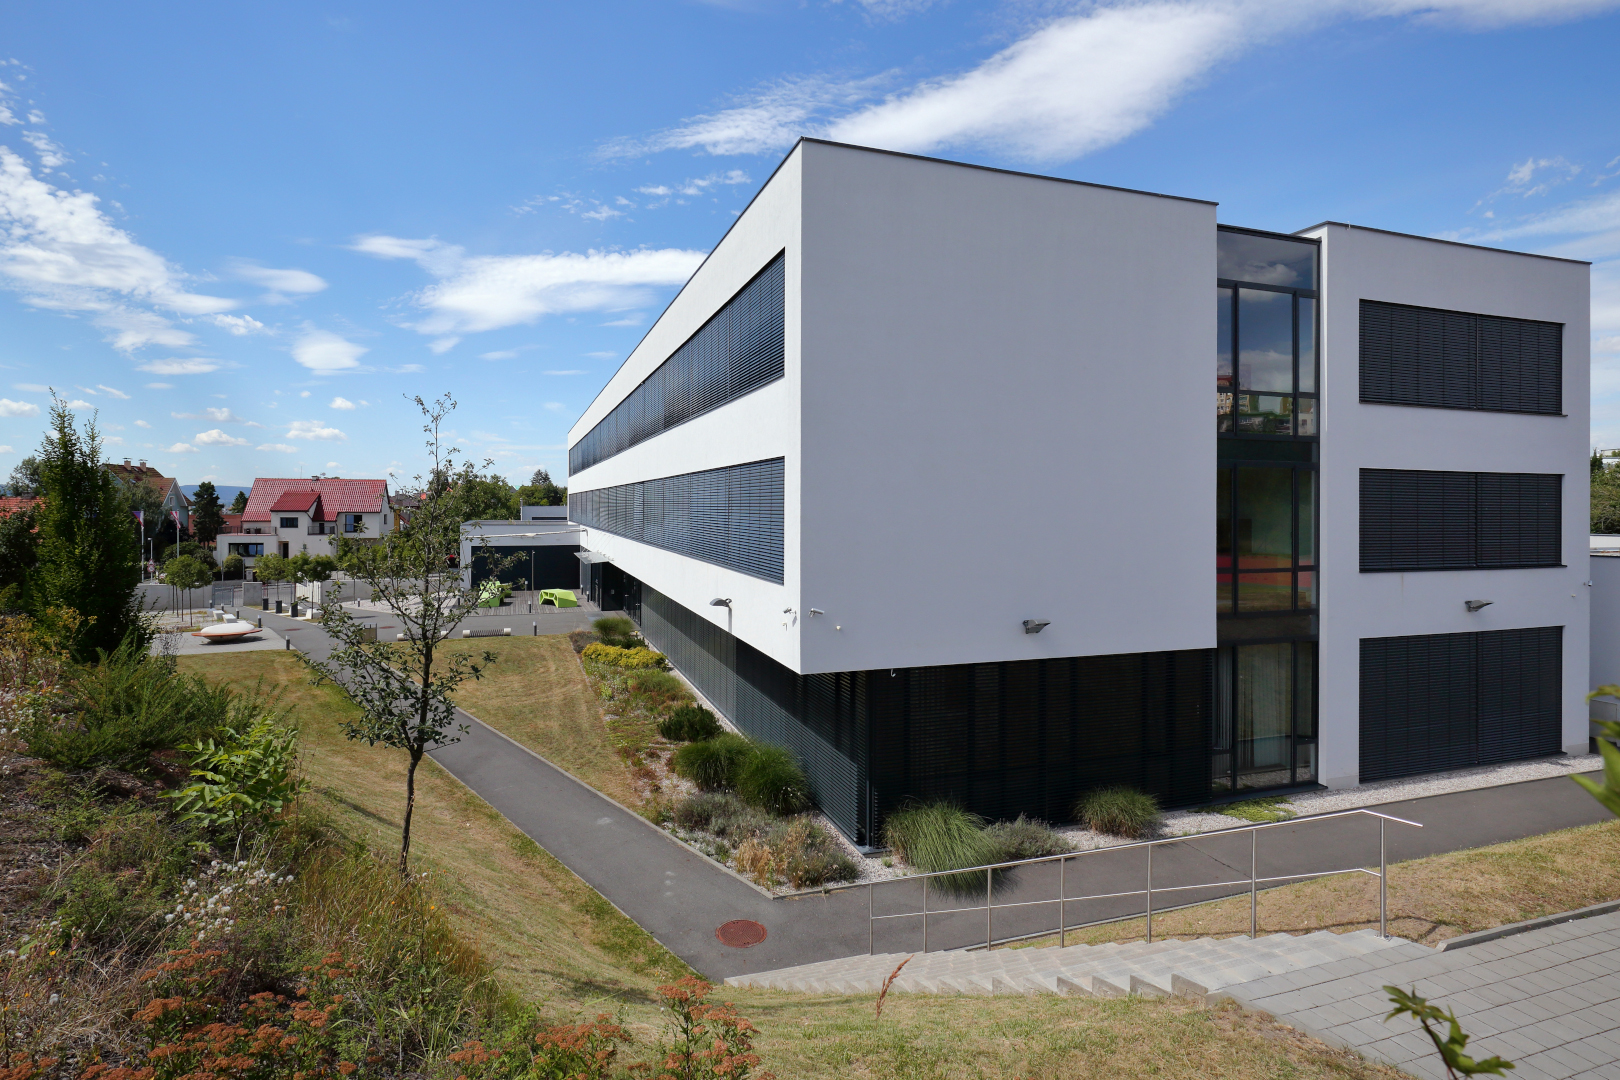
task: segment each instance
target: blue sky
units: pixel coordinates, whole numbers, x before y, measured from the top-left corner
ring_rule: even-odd
[[[1287,231],[1329,219],[1593,260],[1594,444],[1620,447],[1620,0],[1165,0],[1149,3],[1042,0],[677,0],[661,3],[176,3],[149,5],[12,0],[0,41],[0,477],[39,443],[50,385],[84,412],[98,408],[111,456],[142,457],[182,480],[242,484],[267,475],[413,476],[421,467],[419,423],[404,396],[454,394],[457,443],[519,483],[539,464],[563,479],[565,432],[800,133],[1218,201],[1221,221]]]

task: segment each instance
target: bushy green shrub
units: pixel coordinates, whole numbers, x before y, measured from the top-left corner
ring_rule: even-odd
[[[950,803],[935,802],[907,806],[890,814],[884,825],[884,840],[905,863],[924,871],[943,871],[997,862],[995,851],[985,833],[983,819]],[[963,892],[984,889],[985,878],[983,873],[958,875],[935,879],[935,884],[949,891]]]
[[[1160,809],[1155,796],[1128,787],[1116,786],[1091,791],[1080,799],[1075,808],[1075,817],[1095,831],[1125,838],[1142,838],[1155,831],[1160,821]]]
[[[205,738],[226,727],[250,727],[261,708],[256,701],[198,677],[177,675],[170,663],[149,656],[133,640],[92,666],[75,666],[68,674],[68,693],[78,712],[63,718],[41,716],[25,729],[30,754],[73,769],[107,764],[136,773],[146,773],[148,757],[153,750],[173,748]]]
[[[712,739],[687,744],[676,751],[670,758],[671,768],[680,776],[693,782],[706,791],[730,790],[734,788],[743,760],[751,754],[752,747],[748,740],[736,733],[724,732]]]
[[[192,783],[170,795],[182,817],[211,828],[220,828],[239,838],[253,824],[267,825],[309,785],[295,776],[297,732],[263,716],[246,730],[224,729],[217,740],[211,737],[182,748],[192,756]]]
[[[645,648],[622,648],[604,643],[586,645],[581,655],[584,660],[626,669],[667,670],[669,661],[661,654]]]
[[[998,862],[1049,857],[1073,850],[1073,845],[1043,822],[1020,815],[1016,820],[997,822],[986,829],[985,834],[994,853],[992,861]]]
[[[685,685],[678,677],[664,670],[653,668],[633,669],[626,679],[626,687],[632,694],[643,698],[642,704],[652,711],[673,702],[690,700],[690,694]]]
[[[746,802],[770,813],[783,816],[800,812],[810,805],[809,787],[807,778],[790,751],[781,746],[754,743],[738,765],[734,785],[738,795]]]
[[[689,703],[680,706],[659,721],[658,730],[661,736],[673,742],[695,742],[710,739],[719,734],[722,728],[714,714],[708,709],[694,703]]]
[[[668,660],[661,654],[645,648],[623,648],[603,643],[587,644],[581,654],[584,660],[627,669],[641,669],[664,670],[668,668]]]
[[[593,621],[592,628],[604,643],[616,647],[629,649],[642,645],[640,638],[632,619],[620,616],[604,616]]]

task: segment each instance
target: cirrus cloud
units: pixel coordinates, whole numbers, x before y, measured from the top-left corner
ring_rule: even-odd
[[[271,443],[266,443],[254,448],[259,451],[273,451],[289,453],[294,453],[298,451],[298,447],[289,444]]]
[[[167,376],[205,374],[217,371],[222,366],[220,361],[200,358],[194,359],[173,358],[164,360],[154,360],[138,365],[138,369],[154,374]]]

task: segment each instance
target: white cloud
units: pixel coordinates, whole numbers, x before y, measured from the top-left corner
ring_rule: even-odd
[[[292,445],[275,443],[267,443],[254,448],[259,451],[274,451],[290,453],[294,453],[298,451],[298,447]]]
[[[63,149],[42,132],[35,130],[22,133],[22,139],[34,148],[43,170],[47,172],[57,169],[71,161]]]
[[[99,198],[88,192],[63,190],[35,176],[28,162],[8,148],[0,145],[0,283],[22,294],[25,303],[44,309],[89,314],[117,349],[128,352],[150,345],[187,345],[195,338],[149,308],[155,307],[186,316],[215,314],[236,307],[236,301],[193,293],[185,287],[183,274],[155,252],[135,242],[127,232],[115,226],[98,207]]]
[[[296,296],[315,294],[326,289],[329,285],[324,279],[312,273],[299,269],[279,269],[260,266],[248,260],[237,260],[231,264],[231,272],[235,277],[263,287],[268,291],[262,299],[268,303],[287,303],[289,294]]]
[[[110,396],[123,400],[129,400],[131,396],[129,394],[103,384],[97,384],[97,389],[102,392]]]
[[[160,382],[144,383],[145,388],[155,390],[165,390],[174,389],[174,385]]]
[[[617,354],[610,351],[594,351],[582,354],[590,358],[601,359],[613,359]]]
[[[182,442],[178,442],[164,449],[164,452],[171,453],[194,453],[198,452],[196,447],[190,445]]]
[[[0,453],[12,453],[14,452],[13,448],[9,445],[0,445]]]
[[[178,419],[209,419],[219,422],[248,423],[236,415],[228,407],[205,407],[201,414],[190,413],[171,412],[171,417]]]
[[[969,70],[925,79],[880,101],[872,100],[886,79],[840,80],[817,76],[786,79],[757,92],[737,106],[700,116],[644,140],[617,140],[602,148],[605,156],[624,156],[664,150],[701,149],[718,156],[779,151],[803,134],[889,149],[923,153],[974,144],[1029,161],[1065,161],[1117,142],[1146,127],[1215,66],[1253,48],[1333,22],[1383,18],[1408,18],[1475,29],[1572,19],[1614,8],[1618,0],[1319,0],[1311,5],[1271,0],[1112,0],[1051,20]]]
[[[97,407],[92,403],[82,399],[73,399],[67,402],[67,406],[72,409],[94,409]]]
[[[0,417],[7,417],[38,416],[41,410],[37,404],[12,400],[0,397]]]
[[[328,461],[325,467],[329,472],[337,470],[340,468],[340,464],[335,461]]]
[[[448,351],[461,341],[460,337],[456,336],[449,336],[436,339],[429,343],[429,349],[436,355],[441,355]]]
[[[294,359],[300,364],[311,370],[322,373],[350,369],[358,367],[358,358],[370,349],[349,341],[337,334],[314,328],[306,324],[304,332],[294,344],[292,350]]]
[[[544,407],[549,410],[556,412],[562,412],[567,410],[567,406],[563,403],[559,402],[545,402]]]
[[[142,420],[135,420],[135,426],[145,429],[149,429],[153,426],[149,422]]]
[[[513,359],[519,356],[518,350],[498,350],[480,354],[480,358],[488,360],[496,360]]]
[[[250,316],[225,315],[217,314],[209,317],[214,324],[226,329],[235,336],[244,336],[251,333],[268,333],[266,325]]]
[[[310,440],[346,441],[347,436],[341,431],[317,420],[292,421],[287,432],[287,438]]]
[[[111,435],[102,436],[102,442],[113,445],[124,445],[126,441],[123,437]]]
[[[154,374],[167,376],[205,374],[218,370],[221,365],[219,361],[210,359],[191,359],[173,358],[173,359],[149,361],[137,366],[139,370]]]
[[[435,336],[477,332],[536,321],[544,316],[585,311],[616,311],[648,305],[655,299],[654,288],[683,284],[704,258],[703,252],[677,249],[640,249],[633,251],[466,257],[464,249],[435,240],[415,240],[370,235],[355,241],[354,250],[386,258],[411,258],[440,281],[415,294],[414,301],[427,315],[412,326],[420,333]]]
[[[23,383],[14,383],[13,388],[21,391],[39,393],[44,393],[49,392],[51,388],[45,384]]]
[[[311,396],[311,391],[305,390],[300,392],[299,396],[302,398],[307,398]]]
[[[194,438],[195,444],[207,446],[243,446],[248,445],[248,440],[232,436],[226,433],[221,429],[216,428],[197,434]]]
[[[340,396],[334,398],[329,407],[333,409],[351,411],[356,409],[356,405],[352,402]]]
[[[606,327],[636,327],[641,325],[644,320],[644,316],[640,313],[636,312],[621,318],[600,324]]]
[[[641,187],[636,189],[639,193],[657,197],[663,197],[673,194],[673,188],[663,185]]]

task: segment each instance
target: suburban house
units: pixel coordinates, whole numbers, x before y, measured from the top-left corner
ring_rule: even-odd
[[[857,842],[873,844],[884,815],[909,799],[948,798],[989,817],[1069,820],[1080,793],[1126,783],[1180,807],[1244,793],[1326,787],[1587,749],[1589,265],[1329,222],[1286,235],[1219,224],[1213,203],[801,139],[569,433],[569,520],[585,529],[580,583],[603,608],[625,608],[649,639],[741,731],[794,749],[825,813]]]
[[[216,551],[221,559],[233,554],[241,555],[249,568],[259,556],[272,553],[287,557],[301,553],[334,555],[340,535],[359,540],[375,539],[392,527],[393,514],[389,503],[386,480],[255,478],[245,509],[239,520],[228,514],[226,528],[216,539]]]
[[[144,483],[158,493],[161,499],[164,518],[171,522],[177,522],[180,530],[189,532],[191,503],[182,491],[176,479],[162,475],[158,470],[147,465],[144,459],[132,466],[129,458],[124,458],[122,464],[105,463],[104,467],[126,485]],[[159,523],[147,522],[148,528],[159,528]]]

